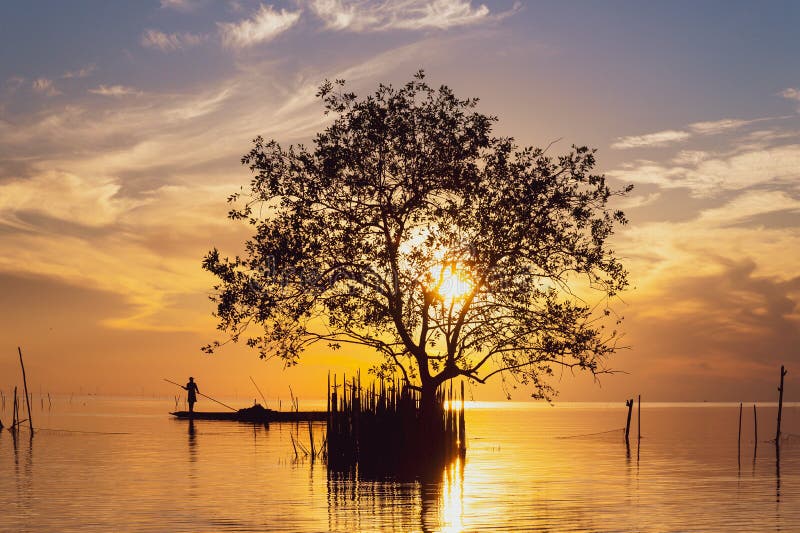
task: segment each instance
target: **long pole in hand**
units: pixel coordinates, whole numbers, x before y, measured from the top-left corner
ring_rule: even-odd
[[[224,403],[204,394],[197,391],[197,394],[213,401],[233,411],[237,411],[238,410]],[[165,382],[166,381],[184,389],[185,390],[184,386],[180,384],[165,378],[163,378]]]

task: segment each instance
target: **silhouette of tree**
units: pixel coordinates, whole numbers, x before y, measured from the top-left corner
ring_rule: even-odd
[[[627,286],[626,272],[606,243],[615,225],[627,223],[623,213],[606,207],[610,197],[630,190],[611,191],[603,176],[590,173],[595,165],[594,150],[574,146],[564,155],[550,158],[543,149],[517,146],[512,138],[491,135],[496,118],[476,112],[477,99],[458,99],[448,87],[431,88],[421,71],[402,88],[381,84],[375,93],[362,99],[344,89],[344,80],[323,83],[318,93],[333,121],[313,140],[313,150],[300,145],[286,148],[259,137],[242,161],[254,174],[248,192],[232,195],[230,218],[247,220],[255,229],[242,257],[222,258],[216,248],[208,253],[202,266],[220,279],[214,290],[219,329],[257,349],[262,358],[276,356],[293,366],[307,346],[323,341],[335,349],[346,343],[369,346],[384,357],[372,370],[381,377],[398,371],[422,392],[423,408],[433,403],[437,387],[459,375],[481,383],[493,376],[507,373],[532,387],[534,397],[549,397],[555,392],[545,379],[559,366],[599,373],[608,371],[603,361],[617,349],[618,332],[612,331],[609,298]],[[220,345],[218,341],[204,348],[211,353]]]

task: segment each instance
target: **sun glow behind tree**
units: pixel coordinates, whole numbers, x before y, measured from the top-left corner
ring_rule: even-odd
[[[446,306],[455,305],[466,298],[474,287],[474,284],[467,271],[453,264],[434,266],[431,270],[431,276],[436,282],[433,288],[442,298],[443,302]]]

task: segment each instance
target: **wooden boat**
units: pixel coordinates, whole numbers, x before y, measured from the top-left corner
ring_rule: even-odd
[[[178,411],[169,413],[179,419],[208,420],[222,420],[255,423],[288,422],[323,421],[327,419],[327,412],[323,411],[276,411],[271,409],[267,409],[258,404],[254,406],[236,411],[226,412],[200,412]]]

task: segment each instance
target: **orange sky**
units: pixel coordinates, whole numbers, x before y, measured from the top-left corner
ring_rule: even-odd
[[[564,149],[573,143],[599,147],[598,164],[616,185],[635,183],[635,193],[620,202],[632,222],[613,239],[631,272],[632,288],[617,304],[628,346],[610,365],[627,373],[603,378],[600,387],[587,377],[562,376],[558,384],[563,400],[619,400],[637,392],[652,400],[774,400],[779,364],[789,367],[787,395],[793,399],[793,368],[800,374],[800,115],[798,10],[765,6],[756,21],[746,4],[724,2],[725,11],[695,6],[581,3],[528,4],[442,0],[431,5],[413,1],[379,10],[374,2],[143,2],[120,6],[2,5],[0,13],[0,229],[0,389],[7,391],[20,381],[16,347],[23,346],[33,392],[175,393],[162,377],[181,381],[192,374],[208,394],[252,396],[251,374],[270,397],[288,397],[288,383],[303,397],[323,397],[326,370],[347,371],[370,365],[369,352],[332,355],[322,348],[308,354],[301,366],[287,371],[238,346],[207,357],[198,348],[216,337],[208,294],[214,279],[200,270],[201,257],[213,246],[235,254],[248,230],[226,220],[226,197],[249,179],[239,160],[257,134],[286,143],[305,142],[326,123],[313,92],[324,78],[345,78],[364,93],[380,82],[402,82],[423,66],[432,84],[447,83],[461,96],[481,96],[481,111],[499,116],[498,133],[513,135],[522,143]],[[498,383],[472,390],[476,399],[502,399],[502,386]]]

